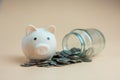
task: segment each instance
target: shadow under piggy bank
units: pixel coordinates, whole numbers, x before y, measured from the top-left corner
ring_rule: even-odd
[[[19,65],[24,63],[28,60],[26,60],[26,57],[22,56],[9,56],[9,62],[11,63],[12,62],[14,64],[19,64]]]

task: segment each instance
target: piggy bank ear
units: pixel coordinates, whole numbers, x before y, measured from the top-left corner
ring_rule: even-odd
[[[28,35],[33,32],[37,30],[35,26],[31,25],[28,25],[27,29],[26,27],[26,35]]]
[[[54,34],[56,30],[56,27],[54,25],[50,25],[47,29],[47,31],[48,31]]]

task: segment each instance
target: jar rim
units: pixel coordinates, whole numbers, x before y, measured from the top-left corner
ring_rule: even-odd
[[[81,46],[80,50],[81,48],[81,52],[82,54],[85,50],[85,44],[84,40],[81,35],[75,32],[71,32],[66,35],[65,36],[63,39],[62,44],[63,49],[65,50],[69,50],[67,46],[67,41],[70,36],[70,35],[74,35],[79,39]]]

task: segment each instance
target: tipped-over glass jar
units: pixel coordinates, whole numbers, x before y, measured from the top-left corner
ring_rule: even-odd
[[[62,46],[64,50],[71,50],[69,49],[76,47],[74,48],[79,48],[81,50],[81,54],[84,55],[88,55],[86,56],[92,57],[96,55],[101,51],[102,51],[105,45],[105,39],[103,35],[99,30],[95,29],[75,29],[73,30],[64,37],[62,42]]]

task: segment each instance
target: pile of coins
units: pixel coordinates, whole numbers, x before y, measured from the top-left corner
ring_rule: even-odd
[[[81,53],[81,50],[78,48],[73,48],[69,50],[63,50],[59,52],[56,52],[56,55],[53,56],[51,60],[30,60],[29,62],[22,65],[21,66],[27,67],[32,66],[45,67],[58,66],[62,66],[76,63],[85,62],[91,62],[92,61],[86,54],[87,50],[86,49],[85,53]]]

